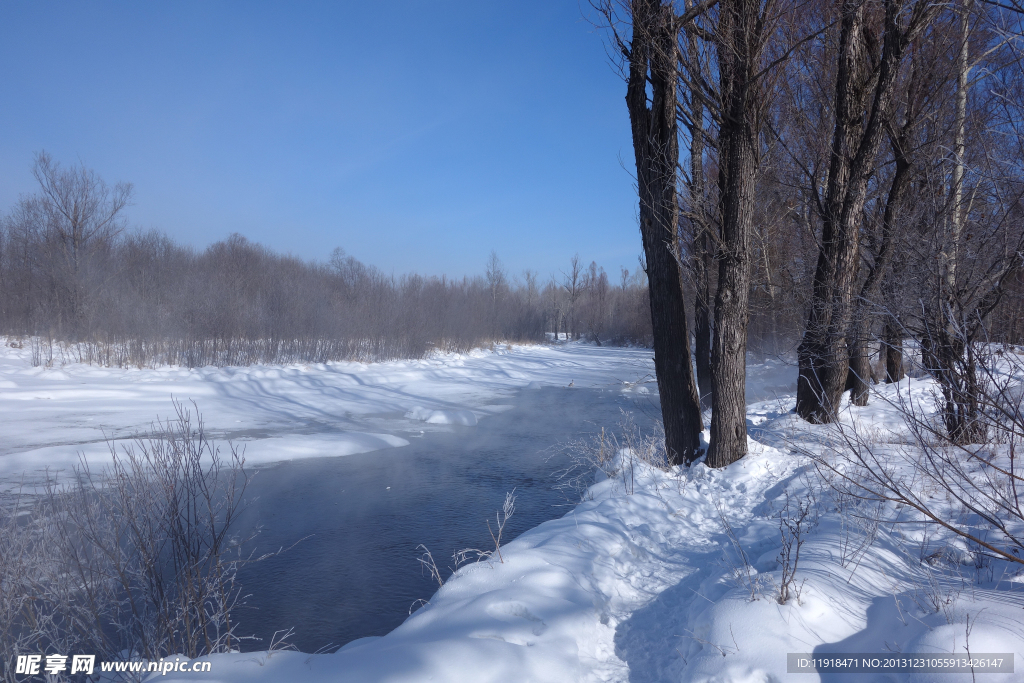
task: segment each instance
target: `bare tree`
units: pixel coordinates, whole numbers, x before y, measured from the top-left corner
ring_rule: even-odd
[[[901,86],[890,122],[886,125],[891,151],[892,172],[885,203],[877,202],[882,214],[875,232],[865,225],[867,244],[862,246],[862,255],[867,271],[854,304],[849,336],[849,369],[847,386],[851,391],[851,402],[862,407],[868,403],[868,389],[872,376],[868,347],[870,340],[872,323],[880,311],[887,329],[882,347],[886,357],[888,376],[897,380],[902,376],[902,363],[899,324],[895,316],[899,307],[895,305],[877,305],[880,291],[888,276],[890,264],[897,253],[901,237],[900,224],[908,224],[913,216],[905,208],[905,201],[923,150],[933,148],[932,141],[922,140],[919,133],[924,117],[935,116],[936,100],[941,104],[944,99],[936,96],[945,84],[941,55],[946,46],[938,35],[923,31],[917,39],[919,44],[913,47],[910,62],[910,73]]]
[[[570,261],[569,272],[563,272],[562,287],[568,297],[566,314],[567,324],[567,330],[571,339],[579,339],[578,315],[577,308],[578,302],[584,291],[584,269],[579,254],[575,254]]]
[[[755,183],[760,157],[760,137],[768,90],[765,86],[763,57],[777,4],[770,0],[725,0],[720,3],[715,38],[719,76],[718,89],[720,118],[718,139],[720,240],[717,247],[718,275],[715,303],[711,364],[713,386],[711,436],[707,459],[709,467],[722,467],[743,457],[747,453],[745,388],[748,309],[750,286],[750,236],[754,214]]]
[[[680,269],[675,253],[679,224],[678,179],[679,149],[677,113],[679,65],[678,35],[680,27],[693,16],[692,11],[681,17],[676,15],[672,3],[659,0],[632,0],[627,4],[604,0],[595,6],[612,32],[616,49],[626,65],[626,103],[630,118],[635,158],[639,199],[639,220],[650,290],[650,307],[653,330],[655,363],[669,462],[673,464],[688,463],[697,457],[702,421],[691,355]],[[629,40],[620,34],[619,29],[627,25],[631,31]]]
[[[525,285],[526,306],[532,309],[537,302],[539,296],[538,281],[538,275],[536,271],[526,268],[523,272],[523,281]]]
[[[40,265],[44,267],[44,281],[39,284],[48,291],[52,309],[52,322],[61,333],[76,336],[82,334],[91,290],[103,282],[102,268],[91,259],[125,228],[123,211],[130,201],[132,190],[131,183],[120,183],[110,189],[93,171],[82,166],[63,167],[43,151],[36,156],[33,174],[41,189],[38,194],[21,199],[9,220],[14,224],[12,228],[37,241],[42,248]]]
[[[989,318],[1013,288],[1024,263],[1024,234],[1018,220],[1024,195],[1024,133],[1021,128],[1024,97],[1020,85],[1020,33],[1004,32],[999,15],[990,8],[969,2],[951,8],[943,17],[951,45],[947,59],[952,80],[952,103],[936,121],[938,143],[922,177],[918,204],[922,206],[921,228],[912,245],[915,250],[913,275],[918,287],[916,309],[903,312],[903,329],[919,341],[923,366],[936,378],[942,395],[942,418],[948,439],[958,444],[983,443],[987,438],[983,407],[986,380],[978,374],[991,350],[986,344],[997,339],[1005,341],[1008,330]]]
[[[609,306],[610,290],[607,275],[603,268],[598,268],[596,262],[591,262],[584,276],[584,313],[583,318],[588,338],[601,346],[601,338],[604,333],[609,312]]]
[[[842,4],[834,103],[834,124],[827,184],[824,196],[816,199],[823,225],[809,316],[800,346],[797,412],[811,422],[832,422],[846,383],[849,359],[846,337],[852,314],[853,293],[859,269],[859,238],[863,209],[878,150],[893,103],[895,86],[907,45],[936,16],[936,6],[924,0],[916,0],[912,5],[904,0],[883,0],[882,36],[880,47],[868,22],[868,4],[854,0]]]
[[[498,339],[501,335],[499,317],[500,303],[508,288],[508,278],[496,251],[492,250],[489,256],[485,273],[490,299],[490,310],[491,332],[492,339]]]

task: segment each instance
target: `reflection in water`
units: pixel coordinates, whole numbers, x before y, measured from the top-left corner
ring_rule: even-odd
[[[311,536],[283,554],[245,568],[240,577],[251,607],[240,613],[240,632],[262,638],[245,649],[265,649],[274,631],[295,627],[294,644],[307,653],[329,644],[341,645],[360,637],[386,634],[406,619],[413,601],[429,598],[437,588],[416,562],[418,544],[426,544],[440,567],[448,566],[454,549],[492,547],[486,523],[502,505],[506,492],[516,488],[516,511],[505,530],[508,541],[529,528],[568,512],[566,497],[553,488],[555,471],[566,464],[554,445],[616,425],[622,420],[621,410],[629,411],[640,428],[648,432],[657,409],[647,398],[641,404],[615,390],[546,388],[521,391],[512,409],[484,419],[476,427],[453,427],[451,431],[427,433],[409,446],[344,457],[293,461],[263,469],[254,479],[246,496],[256,498],[238,526],[264,525],[257,542],[263,553]]]

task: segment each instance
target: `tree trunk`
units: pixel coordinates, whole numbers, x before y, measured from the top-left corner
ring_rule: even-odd
[[[952,178],[950,182],[950,214],[942,250],[939,255],[940,285],[938,312],[940,318],[934,346],[937,374],[944,400],[943,416],[949,438],[956,444],[983,443],[986,435],[984,425],[980,423],[979,387],[975,351],[967,331],[969,315],[965,314],[963,303],[958,300],[957,267],[965,218],[963,193],[967,93],[970,68],[968,59],[969,27],[969,14],[972,2],[968,0],[960,9],[960,47],[957,64]]]
[[[715,263],[709,237],[705,231],[699,237],[699,253],[695,259],[696,264],[695,339],[695,358],[701,408],[711,408],[714,385],[711,369],[712,331],[710,280]]]
[[[632,0],[633,36],[629,51],[629,76],[626,101],[630,116],[637,171],[640,227],[647,265],[654,344],[655,366],[665,430],[666,451],[670,464],[688,463],[696,457],[702,425],[698,395],[693,371],[679,266],[671,248],[678,230],[679,211],[677,198],[678,132],[676,113],[678,60],[676,19],[671,4],[663,5],[661,0]],[[648,82],[653,93],[649,107],[647,94]]]
[[[753,219],[755,179],[761,102],[759,82],[756,78],[760,47],[760,4],[755,0],[729,0],[721,6],[719,61],[722,82],[723,116],[720,128],[720,163],[726,167],[721,195],[721,245],[719,249],[719,272],[716,296],[711,368],[713,385],[712,416],[707,464],[711,467],[723,467],[743,457],[747,452],[745,378],[750,267],[749,245]]]
[[[824,203],[823,228],[808,320],[798,352],[799,368],[796,411],[805,419],[814,423],[833,422],[846,382],[849,360],[846,335],[851,322],[853,293],[859,264],[859,241],[860,223],[873,166],[889,112],[898,71],[911,31],[902,32],[899,22],[903,4],[898,0],[886,0],[883,45],[875,77],[871,57],[866,54],[863,20],[864,4],[851,1],[844,3],[835,100],[836,116],[828,181]],[[867,108],[867,86],[874,84],[871,106]]]
[[[723,254],[719,264],[718,288],[715,300],[715,332],[712,344],[711,368],[714,391],[712,399],[712,416],[707,463],[709,467],[723,467],[743,457],[747,452],[746,425],[745,378],[750,270],[749,252],[746,248],[751,225],[754,191],[754,150],[750,136],[743,140],[733,139],[731,144],[730,175],[731,192],[723,224]]]
[[[886,383],[897,383],[904,378],[903,367],[902,328],[894,318],[887,316],[883,337],[886,361]]]
[[[977,375],[977,361],[973,346],[968,339],[961,335],[947,340],[944,333],[939,333],[942,340],[938,346],[936,357],[939,366],[938,379],[944,400],[943,419],[949,439],[954,443],[962,445],[984,443],[987,431],[980,419],[980,396],[981,390]]]
[[[847,378],[847,387],[851,392],[851,401],[854,405],[863,406],[867,405],[871,375],[868,321],[855,321],[851,328],[852,342],[850,346],[849,367]]]
[[[851,328],[852,344],[848,385],[851,391],[851,403],[858,406],[867,406],[869,382],[871,372],[868,349],[873,316],[870,309],[889,268],[899,236],[897,224],[902,211],[903,201],[910,182],[912,165],[907,153],[910,146],[909,133],[914,123],[912,112],[908,111],[906,122],[892,144],[895,161],[895,169],[883,215],[881,237],[878,250],[861,290]]]

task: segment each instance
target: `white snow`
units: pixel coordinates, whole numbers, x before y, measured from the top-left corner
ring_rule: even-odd
[[[698,464],[688,471],[665,472],[634,462],[631,495],[620,473],[596,484],[573,512],[528,531],[502,549],[504,559],[465,566],[400,627],[384,637],[357,640],[333,654],[309,655],[291,652],[211,656],[213,681],[474,681],[544,681],[715,682],[935,680],[934,676],[847,674],[834,679],[813,674],[787,674],[787,652],[964,653],[969,616],[971,652],[1015,652],[1018,667],[1024,652],[1024,632],[1021,628],[1024,594],[1008,582],[968,584],[947,594],[952,621],[929,606],[926,575],[930,570],[885,531],[854,565],[837,561],[843,532],[836,514],[825,514],[804,545],[797,577],[802,587],[799,599],[777,603],[779,531],[772,514],[784,489],[796,497],[809,495],[809,460],[751,439],[749,457],[721,471]],[[745,573],[718,511],[722,510],[752,566]],[[750,411],[787,424],[790,418],[761,403]],[[980,680],[996,682],[1019,680],[1012,674],[987,674]],[[942,681],[971,681],[970,673],[942,675]],[[168,681],[194,680],[171,674]]]
[[[725,469],[712,470],[699,463],[688,469],[658,470],[623,453],[571,512],[525,533],[502,548],[502,558],[463,566],[427,603],[388,636],[356,640],[331,655],[285,652],[212,655],[204,682],[320,681],[385,682],[452,681],[719,682],[936,680],[936,676],[787,674],[787,653],[834,652],[919,653],[1014,653],[1018,672],[1024,665],[1024,582],[1014,568],[995,564],[954,575],[922,553],[941,537],[921,538],[895,524],[878,529],[872,543],[838,511],[803,452],[828,450],[830,427],[806,425],[792,414],[794,367],[771,364],[752,368],[748,412],[750,455]],[[80,444],[95,438],[92,421],[119,435],[143,428],[154,414],[166,414],[169,396],[197,399],[210,427],[282,430],[290,423],[349,415],[393,427],[403,420],[457,427],[487,413],[488,402],[517,387],[602,384],[615,373],[624,391],[636,391],[650,371],[650,352],[570,346],[515,348],[510,352],[370,366],[346,363],[312,367],[118,371],[84,367],[36,370],[8,351],[0,366],[5,427],[0,435],[5,471],[61,461],[60,441]],[[264,457],[305,457],[322,448],[374,448],[402,438],[382,431],[302,436],[277,434],[246,442]],[[897,386],[879,386],[868,408],[846,408],[843,420],[894,438],[902,427],[892,403],[898,390],[927,406],[935,388],[926,379],[910,379]],[[794,587],[800,596],[780,605],[780,515],[813,501],[817,523],[805,531]],[[150,680],[196,681],[201,675],[173,673]],[[984,674],[986,683],[1019,680],[1019,674]],[[974,681],[971,673],[943,674],[938,681]]]
[[[473,426],[477,425],[477,417],[472,411],[466,410],[433,410],[418,405],[406,414],[407,418],[433,424]]]
[[[27,471],[68,468],[78,463],[80,454],[89,460],[109,458],[109,443],[149,433],[155,420],[173,417],[172,399],[195,403],[204,418],[207,434],[243,447],[248,465],[308,457],[341,456],[408,444],[406,436],[417,436],[430,424],[434,429],[476,425],[478,419],[509,408],[498,401],[525,386],[567,386],[608,388],[651,373],[651,351],[640,349],[607,349],[573,344],[561,346],[501,346],[497,350],[439,356],[433,359],[372,364],[345,362],[313,365],[183,368],[123,369],[74,364],[51,368],[31,366],[29,350],[0,346],[0,414],[5,415],[0,435],[0,478],[17,478]]]

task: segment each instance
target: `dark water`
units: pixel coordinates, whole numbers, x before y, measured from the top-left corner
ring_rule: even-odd
[[[265,649],[274,631],[294,627],[293,644],[308,653],[330,644],[341,645],[359,637],[384,635],[402,623],[416,599],[428,599],[438,587],[417,563],[419,543],[428,546],[446,578],[454,549],[493,547],[486,523],[502,505],[506,492],[516,488],[516,512],[507,525],[504,538],[510,540],[527,529],[568,512],[566,494],[554,489],[555,471],[567,462],[555,445],[620,424],[625,409],[642,429],[649,430],[657,407],[648,401],[639,403],[615,390],[545,388],[523,391],[510,402],[515,408],[484,419],[475,427],[452,427],[450,432],[435,432],[413,439],[410,446],[344,457],[300,460],[261,469],[247,493],[257,498],[242,520],[242,525],[264,525],[257,544],[264,552],[312,536],[281,555],[247,567],[240,576],[250,607],[240,614],[240,632],[263,638],[245,649]]]

